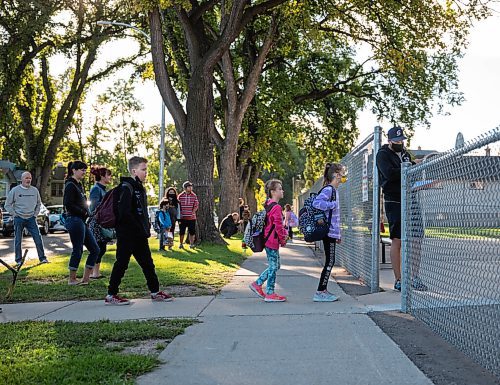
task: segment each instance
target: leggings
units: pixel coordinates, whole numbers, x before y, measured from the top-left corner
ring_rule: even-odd
[[[337,239],[328,237],[323,238],[323,242],[325,253],[325,264],[322,271],[317,291],[324,291],[327,289],[328,281],[330,276],[331,270],[335,263],[335,247]]]

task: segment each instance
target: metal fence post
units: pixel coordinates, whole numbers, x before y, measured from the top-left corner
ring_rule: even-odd
[[[372,210],[372,248],[371,271],[371,282],[370,289],[371,293],[379,292],[379,254],[380,232],[380,190],[378,174],[378,170],[376,162],[376,156],[380,148],[381,142],[381,126],[376,126],[374,130],[373,146],[372,150],[373,164],[372,180],[373,182],[372,201],[373,205]]]
[[[407,228],[407,220],[409,217],[407,210],[407,199],[409,194],[407,192],[407,175],[409,167],[412,163],[403,161],[401,171],[401,274],[401,308],[402,312],[407,313],[408,309],[407,303],[408,299],[408,286],[410,282],[409,271],[409,264]]]

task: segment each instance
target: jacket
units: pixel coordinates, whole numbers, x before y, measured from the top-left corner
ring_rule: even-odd
[[[401,158],[397,153],[390,149],[388,144],[386,144],[381,147],[376,156],[376,162],[379,174],[380,185],[383,191],[385,201],[392,201],[401,202],[401,162],[411,162],[413,165],[410,154],[404,149],[401,153]]]
[[[106,187],[102,184],[98,182],[96,182],[94,186],[91,188],[89,196],[90,202],[90,212],[92,213],[94,212],[96,208],[102,200],[106,193]]]
[[[83,220],[87,219],[90,213],[89,212],[86,195],[85,195],[83,187],[81,183],[76,181],[74,178],[70,177],[65,182],[63,197],[63,202],[64,208],[67,214],[71,216],[75,216],[80,218]]]
[[[282,207],[277,203],[267,214],[266,225],[264,229],[264,236],[265,238],[269,237],[266,243],[265,247],[275,250],[278,250],[280,246],[285,246],[288,234],[287,230],[283,227]],[[271,199],[266,201],[265,206],[267,206],[273,202]],[[273,233],[269,236],[269,234],[273,225],[274,225]]]
[[[150,231],[150,224],[147,206],[147,198],[145,190],[139,179],[130,177],[120,177],[120,189],[121,189],[117,206],[117,218],[116,229],[117,237],[142,238],[149,238],[151,234]],[[124,183],[129,183],[132,189],[121,185]]]
[[[338,198],[339,196],[338,191],[332,186],[327,185],[327,186],[323,188],[319,194],[317,195],[312,204],[314,208],[324,211],[328,220],[330,214],[330,210],[332,210],[332,215],[328,235],[328,237],[337,239],[341,239],[340,220],[340,203]],[[332,194],[336,194],[335,195],[332,200]]]

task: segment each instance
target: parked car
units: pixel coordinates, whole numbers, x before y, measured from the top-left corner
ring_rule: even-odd
[[[10,236],[14,232],[14,228],[13,217],[4,209],[6,197],[2,197],[0,200],[0,210],[2,211],[2,215],[1,230],[4,236]],[[36,219],[37,219],[37,224],[39,228],[42,235],[47,235],[49,231],[49,212],[42,202],[40,212]],[[24,228],[24,234],[25,236],[29,235],[28,231]]]
[[[67,230],[63,224],[61,217],[64,211],[64,209],[63,205],[53,205],[51,206],[47,206],[47,208],[49,212],[49,232],[52,233],[56,231],[60,231],[67,232]]]

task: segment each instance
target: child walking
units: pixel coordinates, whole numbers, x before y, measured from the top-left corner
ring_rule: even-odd
[[[165,250],[165,246],[169,246],[168,247],[170,251],[172,248],[173,242],[173,237],[169,237],[171,234],[172,221],[169,212],[169,204],[168,200],[164,199],[160,202],[160,209],[158,215],[159,222],[160,226],[159,250]]]
[[[323,240],[322,239],[325,252],[325,264],[323,268],[317,290],[313,297],[313,301],[318,302],[332,302],[339,299],[327,290],[330,274],[335,262],[335,245],[341,242],[340,221],[340,206],[337,189],[341,183],[345,182],[344,167],[338,163],[327,163],[324,172],[323,188],[313,202],[313,207],[325,211],[326,217],[329,218],[331,214],[330,230]]]
[[[118,204],[118,212],[116,228],[117,241],[116,258],[111,274],[108,289],[108,294],[105,299],[105,305],[126,305],[131,304],[129,300],[118,296],[119,286],[129,264],[132,254],[140,266],[146,279],[152,301],[172,301],[172,296],[160,290],[159,283],[148,242],[150,235],[150,224],[147,207],[147,197],[143,184],[147,176],[147,159],[134,156],[128,160],[128,167],[131,177],[120,177],[120,192]]]
[[[265,188],[267,199],[265,207],[267,213],[264,231],[264,237],[268,239],[265,244],[265,249],[268,262],[268,268],[260,274],[259,278],[250,285],[250,289],[266,302],[285,302],[287,298],[274,292],[275,288],[276,274],[280,267],[279,246],[286,246],[287,232],[283,225],[282,211],[281,207],[278,203],[283,197],[284,192],[282,186],[282,181],[273,179],[266,182]],[[266,291],[264,294],[262,286],[267,280]]]

